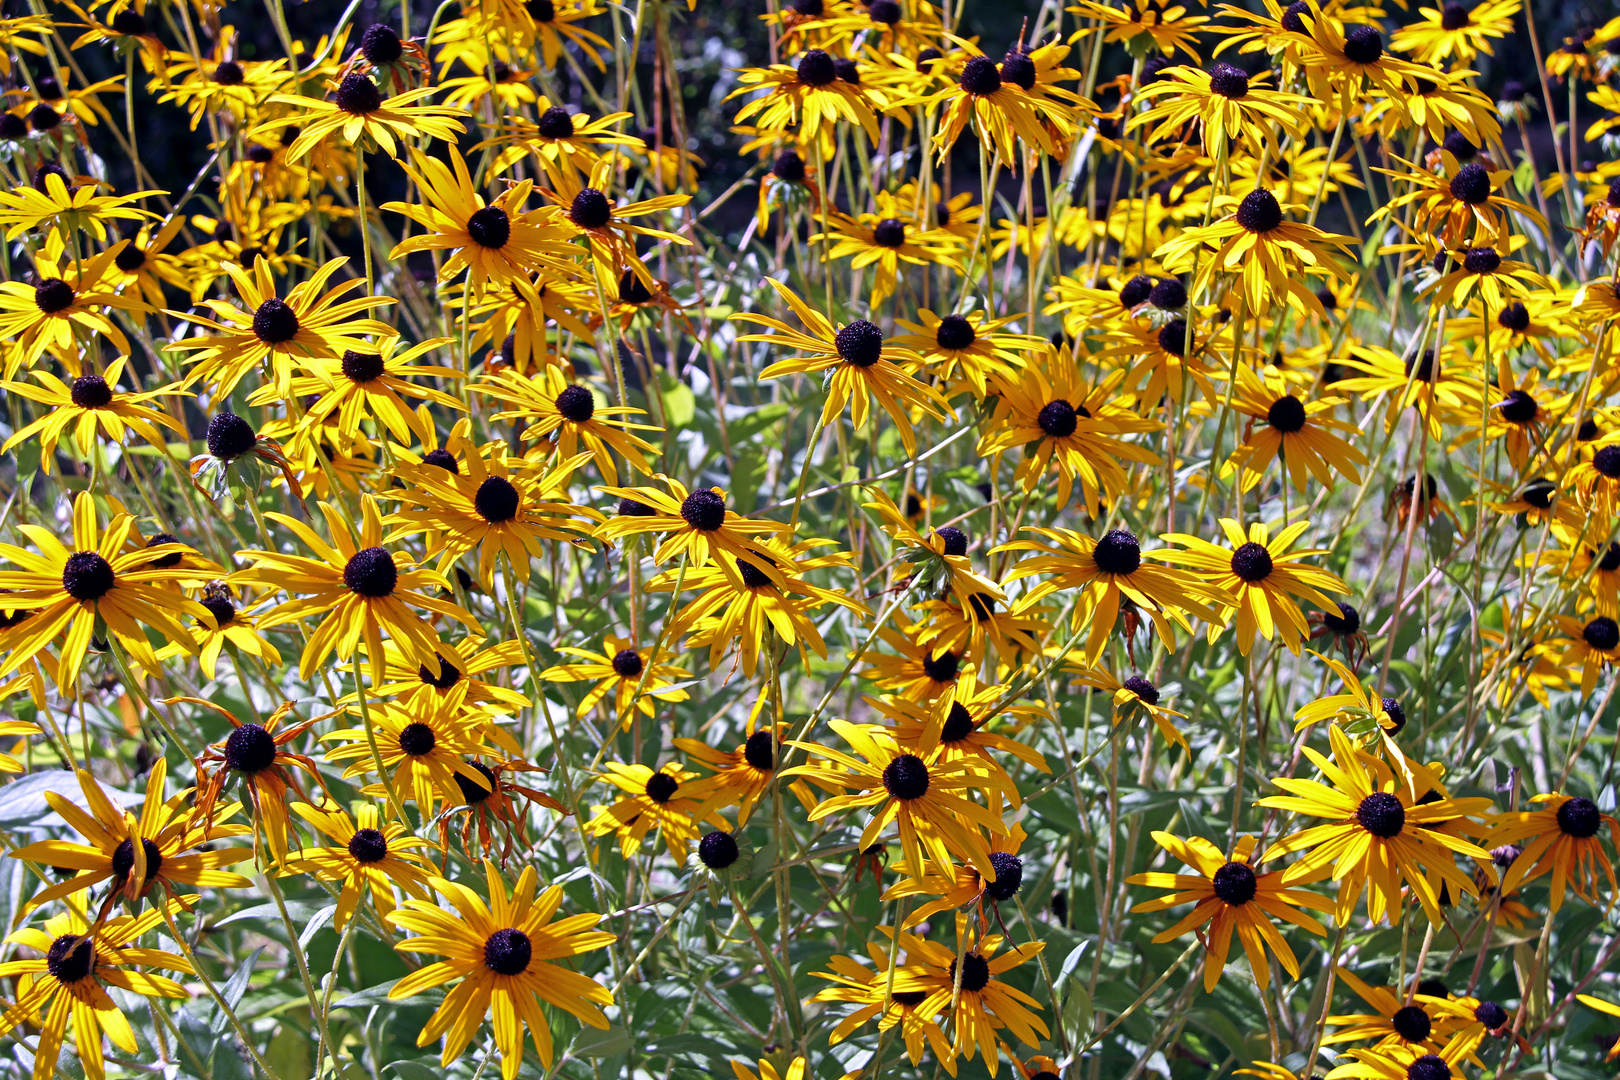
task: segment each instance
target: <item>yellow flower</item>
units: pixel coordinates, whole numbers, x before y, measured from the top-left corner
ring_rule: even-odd
[[[1329,820],[1274,842],[1261,858],[1265,862],[1295,851],[1309,851],[1285,872],[1284,883],[1315,880],[1317,872],[1331,867],[1332,878],[1340,885],[1334,916],[1341,924],[1348,919],[1365,890],[1370,920],[1398,923],[1405,901],[1401,885],[1403,879],[1433,924],[1444,921],[1431,877],[1438,877],[1457,894],[1478,895],[1475,883],[1455,866],[1453,853],[1486,860],[1490,854],[1476,845],[1430,826],[1460,817],[1481,814],[1491,806],[1487,798],[1461,798],[1442,797],[1419,803],[1410,792],[1408,782],[1382,761],[1356,749],[1337,725],[1328,728],[1334,756],[1331,761],[1307,745],[1302,751],[1331,783],[1276,777],[1272,782],[1290,795],[1264,797],[1258,805]]]
[[[810,355],[773,362],[760,373],[761,378],[772,379],[790,375],[825,373],[826,396],[820,423],[828,425],[850,405],[852,424],[858,430],[865,426],[873,398],[893,421],[909,456],[916,454],[916,439],[910,415],[913,409],[940,420],[953,413],[939,391],[913,377],[912,371],[922,363],[916,352],[885,342],[883,332],[868,320],[858,319],[837,328],[781,282],[767,276],[766,280],[806,328],[799,332],[781,320],[747,311],[733,316],[732,320],[765,326],[776,333],[739,335],[738,340],[789,349]]]
[[[1163,559],[1201,572],[1208,584],[1236,598],[1219,620],[1210,623],[1208,638],[1212,643],[1235,612],[1233,627],[1241,654],[1248,655],[1253,648],[1256,631],[1269,642],[1275,637],[1295,653],[1310,631],[1296,598],[1324,607],[1334,604],[1329,592],[1349,595],[1350,588],[1339,576],[1302,560],[1326,554],[1325,549],[1288,550],[1310,527],[1309,522],[1296,522],[1272,536],[1269,524],[1251,522],[1246,534],[1237,521],[1223,518],[1219,524],[1231,548],[1225,548],[1189,534],[1169,534],[1164,539],[1184,545],[1189,550],[1165,552]]]
[[[33,1080],[48,1080],[55,1073],[68,1025],[72,1020],[79,1062],[89,1080],[105,1080],[106,1064],[101,1039],[104,1034],[115,1047],[132,1056],[140,1053],[135,1033],[118,1003],[107,992],[108,986],[145,997],[184,1000],[190,995],[182,985],[165,976],[132,970],[133,965],[194,974],[187,959],[153,948],[140,948],[133,945],[140,937],[165,925],[165,916],[198,898],[194,896],[162,901],[164,906],[134,917],[121,916],[91,926],[82,914],[89,894],[80,894],[69,902],[68,910],[46,921],[42,927],[17,929],[5,941],[38,952],[37,958],[0,962],[0,977],[18,979],[15,1002],[0,1019],[0,1031],[9,1032],[26,1019],[40,1018],[39,1044],[34,1049]]]
[[[334,928],[341,933],[367,891],[379,916],[387,920],[394,909],[393,887],[397,885],[406,896],[424,901],[429,898],[427,879],[433,867],[414,851],[433,847],[430,841],[413,836],[399,823],[382,823],[376,803],[363,803],[353,818],[339,804],[313,806],[299,802],[292,807],[298,815],[339,846],[307,850],[285,864],[277,876],[309,873],[324,881],[341,882],[334,918]]]
[[[398,981],[389,992],[390,1000],[402,1000],[458,978],[462,981],[450,991],[416,1039],[420,1048],[444,1036],[441,1064],[447,1065],[463,1053],[485,1015],[493,1008],[494,1040],[500,1052],[502,1080],[516,1080],[522,1063],[525,1025],[534,1040],[542,1063],[549,1071],[554,1057],[551,1030],[539,1005],[542,1000],[593,1027],[605,1030],[610,1025],[600,1006],[614,1004],[609,989],[558,962],[603,948],[617,940],[614,934],[591,930],[601,917],[590,913],[555,919],[563,899],[561,886],[553,885],[536,896],[537,875],[534,867],[525,867],[509,894],[495,863],[483,862],[489,895],[487,902],[464,885],[433,877],[432,887],[450,902],[455,912],[445,911],[432,901],[407,898],[389,919],[394,925],[418,935],[395,945],[399,951],[436,954],[446,958],[422,967]]]
[[[1263,991],[1270,983],[1270,966],[1265,952],[1268,947],[1292,978],[1301,977],[1297,957],[1271,920],[1279,919],[1324,937],[1326,932],[1319,921],[1296,910],[1301,907],[1329,913],[1335,909],[1331,901],[1310,891],[1289,887],[1300,880],[1279,871],[1258,874],[1252,864],[1257,837],[1239,837],[1229,860],[1211,842],[1199,836],[1184,840],[1168,832],[1154,831],[1153,839],[1197,874],[1143,873],[1126,878],[1126,884],[1173,890],[1169,895],[1135,905],[1132,913],[1163,911],[1189,903],[1197,905],[1180,922],[1156,936],[1153,943],[1162,944],[1197,929],[1206,943],[1203,984],[1206,992],[1213,992],[1228,958],[1234,930],[1244,947],[1255,981]]]

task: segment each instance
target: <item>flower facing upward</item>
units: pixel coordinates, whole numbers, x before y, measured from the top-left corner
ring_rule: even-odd
[[[755,548],[752,539],[767,534],[780,534],[793,531],[787,523],[744,518],[725,507],[725,494],[718,489],[698,488],[690,491],[678,480],[658,474],[668,493],[652,487],[628,488],[603,487],[600,491],[649,509],[651,513],[622,514],[605,520],[592,535],[612,541],[631,535],[657,532],[666,534],[652,554],[655,562],[664,563],[682,555],[689,566],[704,567],[712,562],[735,583],[744,583],[739,565],[746,564],[783,588],[788,585],[782,569]]]
[[[1157,831],[1152,834],[1161,847],[1198,873],[1192,875],[1150,872],[1129,877],[1126,884],[1174,890],[1171,894],[1135,905],[1133,913],[1162,911],[1188,903],[1197,904],[1185,918],[1153,939],[1158,945],[1208,925],[1207,940],[1203,980],[1205,992],[1213,992],[1227,961],[1234,931],[1245,948],[1256,983],[1263,989],[1269,985],[1270,967],[1266,955],[1267,946],[1294,979],[1301,977],[1296,955],[1271,921],[1276,918],[1324,937],[1326,932],[1319,921],[1295,909],[1303,907],[1326,913],[1334,910],[1333,902],[1313,892],[1288,886],[1283,871],[1257,873],[1252,857],[1258,839],[1251,836],[1240,837],[1230,861],[1209,841],[1197,836],[1184,841],[1170,833]]]
[[[1456,868],[1453,853],[1486,860],[1490,853],[1472,843],[1427,826],[1486,811],[1491,801],[1480,798],[1455,799],[1444,797],[1420,804],[1411,794],[1408,783],[1381,760],[1356,749],[1336,724],[1328,729],[1333,751],[1332,761],[1306,745],[1302,751],[1332,783],[1276,777],[1272,782],[1290,795],[1263,798],[1259,805],[1330,820],[1274,842],[1262,858],[1264,862],[1294,851],[1309,851],[1285,872],[1284,883],[1300,882],[1328,867],[1340,886],[1335,913],[1341,923],[1348,918],[1365,890],[1370,920],[1397,922],[1405,902],[1401,887],[1403,879],[1433,924],[1442,922],[1438,894],[1429,877],[1437,876],[1457,894],[1478,895],[1473,881]]]
[[[419,1047],[445,1037],[440,1063],[447,1066],[464,1052],[484,1017],[493,1010],[495,1043],[500,1052],[502,1080],[516,1080],[522,1063],[525,1026],[534,1040],[541,1062],[549,1071],[554,1058],[552,1032],[540,1007],[542,1001],[599,1030],[610,1026],[600,1007],[614,1004],[609,989],[564,965],[564,961],[612,945],[617,935],[592,930],[601,917],[589,913],[556,919],[563,897],[561,886],[551,886],[536,896],[537,873],[527,866],[509,891],[493,861],[483,863],[489,896],[487,902],[465,885],[433,877],[431,887],[449,902],[454,911],[443,910],[434,901],[407,898],[389,919],[397,927],[417,935],[395,945],[400,951],[443,956],[399,980],[389,992],[389,999],[399,1001],[460,978],[417,1037]]]
[[[109,986],[144,997],[186,1000],[187,989],[166,976],[131,970],[132,966],[163,969],[189,975],[194,971],[185,958],[156,949],[133,946],[140,937],[165,925],[165,917],[199,899],[195,895],[169,900],[138,916],[120,916],[91,926],[81,914],[88,901],[87,892],[71,898],[67,911],[50,918],[40,927],[21,928],[6,938],[6,944],[21,945],[40,954],[35,958],[0,962],[0,977],[17,979],[16,1000],[0,1019],[0,1032],[8,1032],[30,1018],[39,1024],[39,1043],[34,1049],[33,1080],[48,1080],[55,1074],[69,1021],[73,1026],[79,1063],[89,1080],[105,1080],[106,1064],[101,1039],[104,1034],[115,1047],[131,1056],[140,1053],[135,1033],[119,1004],[107,992]]]
[[[856,429],[864,428],[873,398],[892,419],[909,454],[916,453],[916,440],[910,413],[915,410],[940,420],[952,411],[939,391],[913,377],[912,371],[922,364],[920,355],[887,343],[879,327],[861,318],[835,329],[831,322],[775,278],[765,279],[799,319],[806,331],[797,331],[779,319],[746,311],[733,316],[734,320],[768,327],[775,333],[739,335],[738,341],[763,343],[776,348],[788,348],[808,355],[769,364],[759,375],[768,380],[789,375],[826,373],[827,396],[820,419],[823,425],[829,424],[850,405],[852,422]]]
[[[439,556],[438,572],[445,573],[470,551],[477,550],[477,578],[487,591],[492,589],[497,558],[503,555],[512,568],[528,568],[530,558],[544,558],[546,539],[578,543],[602,517],[596,510],[566,501],[573,469],[590,458],[585,453],[559,463],[548,474],[526,459],[509,456],[504,444],[494,443],[484,453],[461,437],[451,436],[446,451],[466,463],[454,473],[438,465],[422,464],[408,471],[412,486],[401,495],[402,509],[389,517],[386,523],[398,526],[386,543],[427,532],[427,557]]]
[[[362,528],[357,536],[329,503],[319,504],[332,538],[329,542],[308,525],[282,514],[265,515],[295,534],[317,558],[254,550],[241,553],[253,566],[232,576],[231,582],[307,595],[281,603],[261,618],[260,627],[270,628],[325,614],[310,636],[299,661],[302,677],[307,678],[333,653],[347,661],[363,642],[375,682],[382,682],[385,670],[383,630],[422,664],[435,663],[441,641],[437,630],[413,609],[419,608],[476,629],[472,618],[454,603],[420,590],[432,585],[447,590],[450,583],[438,572],[415,568],[408,556],[382,548],[382,519],[373,497],[367,494],[362,503]]]
[[[874,808],[859,842],[863,849],[875,842],[891,823],[896,823],[908,867],[915,876],[950,874],[954,856],[971,864],[986,881],[995,881],[996,871],[981,830],[1004,835],[1008,828],[999,815],[967,798],[969,792],[997,792],[1004,784],[970,757],[929,762],[899,745],[887,732],[835,719],[828,725],[859,754],[859,758],[812,743],[791,744],[826,760],[827,764],[807,764],[781,770],[781,776],[802,776],[818,784],[855,791],[824,800],[808,815],[812,821],[856,807]]]
[[[1155,255],[1172,271],[1199,267],[1191,292],[1202,293],[1219,273],[1236,275],[1235,291],[1252,313],[1265,310],[1272,296],[1283,296],[1297,310],[1326,314],[1319,297],[1307,284],[1308,279],[1342,277],[1337,258],[1355,242],[1351,237],[1327,233],[1308,223],[1287,221],[1286,214],[1304,207],[1282,204],[1268,188],[1256,186],[1250,193],[1228,200],[1229,215],[1207,226],[1188,229],[1159,248]]]
[[[165,555],[185,553],[185,546],[177,543],[128,551],[124,544],[135,523],[127,514],[116,515],[105,528],[99,526],[94,496],[82,491],[73,502],[71,549],[40,525],[20,523],[14,527],[35,544],[37,551],[0,543],[0,554],[14,569],[0,571],[0,585],[7,609],[32,612],[31,616],[0,631],[0,648],[9,654],[0,668],[0,676],[10,675],[60,639],[59,661],[47,667],[62,692],[72,694],[98,621],[106,624],[106,632],[149,672],[162,670],[140,623],[157,629],[165,638],[192,653],[197,647],[177,616],[183,612],[201,620],[212,620],[206,608],[181,594],[181,582],[194,572],[183,567],[160,565]]]

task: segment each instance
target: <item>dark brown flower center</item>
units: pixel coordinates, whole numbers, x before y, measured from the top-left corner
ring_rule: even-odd
[[[388,855],[388,845],[383,832],[373,828],[364,828],[356,831],[347,844],[347,849],[352,857],[361,864],[370,864],[378,862]]]
[[[483,958],[485,966],[499,975],[516,976],[527,970],[532,959],[532,946],[528,936],[515,928],[505,928],[496,931],[486,939]]]
[[[343,573],[344,582],[351,591],[369,598],[379,599],[392,594],[398,582],[398,572],[392,555],[381,547],[370,547],[358,551],[346,564]]]
[[[233,771],[253,776],[271,767],[277,754],[277,747],[274,739],[264,727],[256,724],[243,724],[233,729],[225,741],[223,755],[226,766]]]
[[[885,788],[892,797],[904,801],[915,800],[925,795],[929,789],[929,774],[927,766],[920,757],[909,753],[904,753],[895,757],[884,769],[882,779]]]
[[[1387,792],[1373,792],[1362,800],[1355,813],[1356,820],[1364,829],[1375,836],[1386,839],[1401,835],[1406,818],[1405,808],[1396,796]]]
[[[93,602],[103,597],[116,586],[116,576],[110,564],[99,552],[91,551],[74,552],[65,560],[62,576],[62,588],[75,599],[84,602]]]
[[[1257,878],[1251,866],[1245,862],[1231,861],[1220,867],[1212,877],[1212,889],[1218,899],[1230,906],[1241,906],[1251,901],[1257,893]]]

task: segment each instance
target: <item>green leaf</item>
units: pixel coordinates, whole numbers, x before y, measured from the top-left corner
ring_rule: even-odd
[[[388,994],[398,980],[390,980],[346,996],[333,1002],[331,1008],[365,1008],[389,1004]]]
[[[248,987],[257,960],[263,951],[262,946],[253,951],[238,967],[220,990],[221,994],[230,1010],[235,1011]],[[216,1035],[223,1034],[229,1025],[228,1015],[216,1005],[215,1014],[211,1020],[210,1027]]]
[[[425,1059],[423,1060],[401,1060],[389,1062],[387,1066],[402,1080],[443,1080],[444,1072],[443,1067],[434,1059]]]
[[[1062,1001],[1060,1014],[1064,1028],[1071,1042],[1078,1042],[1087,1037],[1093,1024],[1094,1014],[1094,1004],[1091,996],[1078,974],[1073,974],[1062,986]]]
[[[614,1025],[604,1030],[591,1027],[584,1027],[574,1042],[572,1051],[576,1056],[588,1058],[607,1058],[623,1055],[631,1049],[632,1043],[628,1030],[621,1026]]]
[[[682,381],[666,372],[660,372],[660,385],[663,397],[664,417],[667,427],[672,429],[688,426],[695,416],[696,399],[691,389]]]

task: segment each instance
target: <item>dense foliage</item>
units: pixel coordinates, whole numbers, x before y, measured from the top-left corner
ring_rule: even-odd
[[[0,497],[0,913],[0,1066],[8,1075],[381,1080],[724,1076],[747,1080],[998,1074],[1023,1079],[1435,1080],[1610,1075],[1620,1015],[1613,853],[1620,639],[1620,301],[1614,251],[1620,232],[1620,23],[1491,0],[1430,8],[1096,0],[1009,7],[917,0],[768,0],[763,10],[704,1],[448,0],[437,8],[248,0],[36,0],[0,20],[0,262]]]

